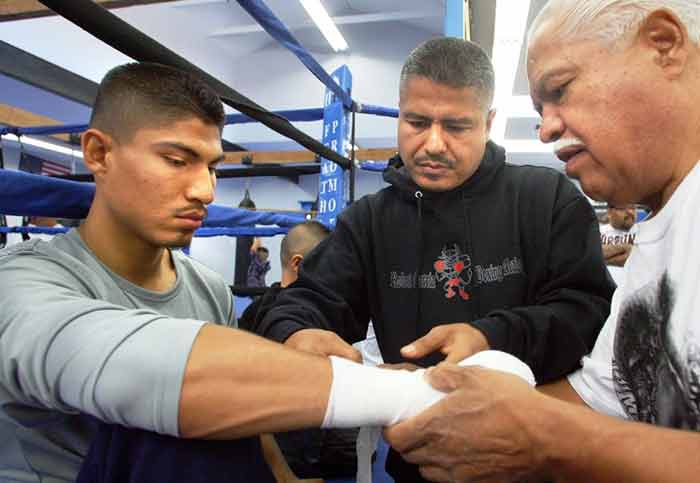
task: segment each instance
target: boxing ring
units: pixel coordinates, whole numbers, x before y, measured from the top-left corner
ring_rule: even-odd
[[[362,113],[380,116],[398,117],[398,110],[356,102],[351,97],[352,77],[348,68],[344,65],[331,74],[326,73],[317,61],[310,55],[266,5],[261,0],[238,0],[239,4],[274,38],[293,53],[326,87],[324,107],[273,112],[268,111],[145,35],[98,5],[86,0],[70,2],[46,0],[44,4],[88,32],[125,54],[139,61],[151,61],[171,65],[197,74],[216,90],[224,102],[241,113],[227,115],[226,125],[259,122],[297,142],[319,156],[319,220],[332,227],[337,216],[348,203],[354,200],[355,162],[354,139],[355,113]],[[46,135],[80,133],[86,129],[87,125],[66,125],[24,128],[12,127],[0,129],[0,134],[14,134],[19,138],[23,135]],[[296,128],[290,123],[323,120],[323,140],[319,142]],[[229,225],[226,230],[216,231],[209,226],[196,236],[236,235]],[[313,165],[288,166],[288,172],[300,172],[306,174],[316,172]],[[358,167],[381,171],[384,165],[364,162]],[[236,169],[225,169],[216,173],[222,178],[237,174]],[[266,230],[254,234],[258,236],[269,236],[285,232]],[[264,167],[253,174],[266,175]]]
[[[364,114],[397,118],[399,110],[360,103],[351,98],[352,76],[347,66],[342,66],[329,75],[261,0],[237,0],[239,4],[276,40],[295,55],[326,88],[323,107],[280,111],[269,111],[134,28],[102,7],[88,0],[40,0],[45,5],[102,41],[137,61],[166,64],[198,75],[218,93],[224,103],[240,113],[226,115],[226,125],[259,122],[308,149],[316,156],[316,162],[289,166],[290,171],[302,174],[319,172],[318,220],[332,228],[338,215],[355,196],[355,168],[382,172],[387,163],[357,162],[355,148],[355,114]],[[0,168],[0,215],[34,216],[75,219],[86,218],[96,188],[93,183],[44,176]],[[286,233],[290,227],[308,218],[302,213],[283,213],[255,211],[212,204],[202,227],[195,232],[195,237],[238,236],[270,237]],[[11,126],[0,129],[0,135],[13,134],[19,139],[23,136],[81,133],[88,127],[84,124],[56,126],[20,127]],[[26,226],[4,226],[0,222],[0,237],[9,233],[57,234],[70,229]],[[295,127],[292,122],[322,121],[323,135],[320,142]],[[245,165],[216,171],[221,178],[238,176],[235,172],[245,169]],[[389,481],[379,464],[374,471],[375,482]],[[86,179],[86,176],[68,176],[64,178]],[[339,483],[352,480],[332,480]]]

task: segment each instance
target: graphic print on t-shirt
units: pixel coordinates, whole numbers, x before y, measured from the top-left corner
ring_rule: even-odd
[[[613,230],[608,233],[601,231],[601,243],[604,245],[634,244],[636,234],[629,232],[622,232],[618,230]]]
[[[622,304],[614,343],[613,380],[616,393],[627,415],[633,420],[675,428],[700,430],[700,348],[691,340],[684,356],[672,342],[670,321],[674,303],[674,293],[668,276],[666,272],[658,282],[647,286]]]
[[[424,273],[397,271],[389,272],[389,287],[396,289],[413,289],[417,287],[423,289],[439,289],[444,293],[444,297],[455,302],[472,300],[472,294],[470,287],[480,285],[500,284],[509,278],[521,276],[524,272],[523,263],[519,256],[515,255],[506,256],[502,259],[491,263],[475,264],[472,258],[469,254],[462,251],[458,244],[454,243],[442,247],[431,267],[431,271]]]
[[[463,300],[469,300],[470,296],[466,289],[472,279],[471,259],[469,255],[461,252],[457,244],[454,244],[452,248],[443,247],[442,251],[433,265],[436,275],[438,281],[443,283],[446,298],[453,298],[457,293]]]

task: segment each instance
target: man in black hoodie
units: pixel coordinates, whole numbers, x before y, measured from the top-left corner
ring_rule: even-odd
[[[275,433],[275,439],[291,470],[298,478],[338,478],[355,475],[357,470],[355,456],[356,452],[355,443],[358,431],[352,428],[336,429],[313,429]],[[273,283],[263,296],[256,299],[245,309],[238,322],[238,328],[256,333],[258,327],[256,323],[257,315],[261,308],[274,303],[281,291],[293,283],[297,278],[300,265],[305,256],[330,234],[330,230],[323,224],[313,220],[299,223],[290,229],[281,242],[280,247],[280,260],[282,271],[280,282]],[[263,450],[272,451],[270,441],[266,436],[262,440]]]
[[[304,260],[297,283],[283,292],[261,320],[261,333],[295,348],[326,354],[347,353],[347,344],[364,338],[369,319],[373,321],[382,356],[387,363],[413,362],[427,367],[444,359],[456,362],[480,350],[499,349],[519,357],[531,367],[539,383],[549,382],[578,368],[581,357],[589,353],[607,315],[614,286],[603,262],[596,217],[586,198],[561,174],[548,168],[507,165],[504,150],[488,139],[494,111],[490,110],[494,88],[493,68],[486,54],[474,43],[452,38],[437,38],[416,47],[402,68],[400,88],[399,155],[392,160],[383,177],[391,186],[350,206],[339,218],[334,233]],[[392,454],[386,467],[397,482],[423,481],[417,471]]]

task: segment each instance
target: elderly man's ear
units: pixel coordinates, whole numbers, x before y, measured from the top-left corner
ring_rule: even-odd
[[[654,51],[654,60],[666,73],[670,78],[678,77],[682,73],[686,63],[691,44],[688,35],[687,29],[674,13],[664,9],[660,9],[651,13],[642,24],[639,31],[638,39]]]

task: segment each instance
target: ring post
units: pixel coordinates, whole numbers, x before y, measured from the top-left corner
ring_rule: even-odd
[[[446,0],[445,4],[444,25],[444,36],[449,37],[454,37],[463,39],[467,38],[465,30],[465,14],[468,7],[466,0]]]
[[[321,157],[321,171],[319,177],[319,190],[318,217],[321,222],[331,227],[335,227],[337,215],[346,207],[345,184],[345,171],[335,163]],[[342,101],[330,90],[326,88],[324,100],[323,144],[342,156],[347,157],[349,138],[349,120],[350,110],[344,107]],[[341,88],[350,94],[352,89],[352,76],[348,67],[344,65],[333,71],[332,76]]]

